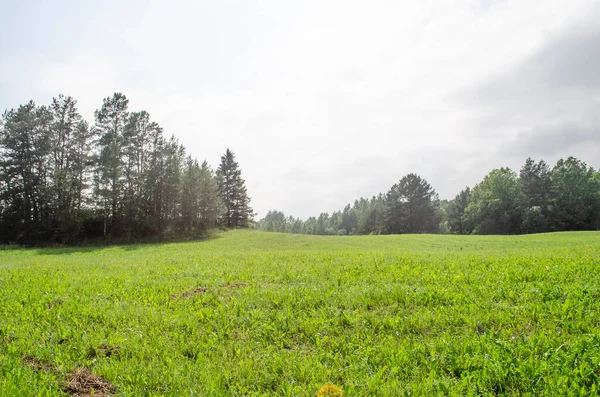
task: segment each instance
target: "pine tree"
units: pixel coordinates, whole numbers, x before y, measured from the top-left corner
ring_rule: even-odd
[[[162,217],[165,230],[172,234],[176,232],[181,214],[182,186],[182,172],[184,167],[185,155],[185,149],[173,135],[164,146],[164,164],[162,181],[164,181],[163,186],[163,190],[161,194],[163,207],[162,212]]]
[[[175,237],[182,232],[201,232],[216,225],[225,212],[216,175],[206,161],[201,165],[187,156],[175,136],[166,141],[159,125],[150,121],[147,111],[128,113],[128,100],[123,94],[117,93],[104,100],[101,108],[95,112],[95,124],[91,129],[77,111],[77,100],[60,94],[49,107],[37,106],[32,102],[4,113],[0,120],[0,242],[40,243],[55,242],[70,243],[82,238],[110,236],[118,242],[120,238],[159,237]],[[231,185],[226,189],[232,192],[228,216],[230,225],[236,227],[248,225],[251,211],[245,185],[232,154],[228,152],[230,162],[223,169]],[[93,174],[93,186],[89,182]]]
[[[123,190],[124,183],[123,178],[123,135],[128,115],[128,100],[122,93],[116,93],[111,97],[105,98],[101,109],[95,112],[95,130],[99,137],[99,157],[96,166],[95,189],[98,205],[104,220],[104,236],[107,237],[109,226],[112,232],[119,233],[115,228],[121,214]]]
[[[124,130],[123,137],[124,168],[123,172],[125,180],[124,197],[123,201],[125,230],[129,238],[144,235],[152,230],[148,227],[148,216],[146,210],[145,199],[147,199],[145,178],[148,171],[152,137],[161,130],[157,123],[151,122],[148,112],[142,111],[129,114]]]
[[[164,156],[165,138],[164,140],[162,129],[159,127],[151,131],[148,158],[148,166],[144,173],[144,192],[145,211],[148,217],[147,223],[150,229],[156,234],[160,235],[163,229],[162,212],[163,206],[164,176],[164,166],[165,160]]]
[[[64,242],[75,239],[81,226],[80,207],[84,187],[82,183],[82,177],[88,164],[85,160],[82,162],[81,156],[87,157],[89,154],[91,137],[88,129],[77,109],[77,101],[71,97],[60,94],[58,98],[54,98],[50,107],[52,118],[50,138],[52,165],[51,182],[51,204],[55,226],[54,231],[54,238]]]
[[[225,210],[223,224],[228,227],[248,227],[254,210],[249,206],[250,199],[247,195],[247,191],[244,180],[241,176],[241,171],[233,153],[229,148],[221,158],[221,162],[217,171],[217,177],[220,196],[224,204]]]
[[[50,132],[51,114],[45,106],[39,107],[31,100],[29,103],[6,112],[3,116],[2,123],[3,127],[0,136],[0,150],[2,162],[3,189],[2,193],[4,229],[8,234],[12,234],[14,240],[22,242],[32,242],[46,239],[49,226],[50,215],[49,196],[49,179],[50,169],[48,163],[50,152]]]
[[[86,121],[82,120],[75,126],[73,141],[73,152],[71,160],[71,168],[73,173],[75,188],[74,202],[73,204],[74,210],[72,214],[77,233],[77,237],[81,231],[88,207],[86,206],[90,201],[90,187],[89,179],[94,164],[95,133]]]
[[[386,224],[388,233],[414,233],[435,232],[437,227],[435,206],[433,200],[438,196],[426,180],[415,174],[408,174],[402,178],[399,182],[391,187],[386,196]]]

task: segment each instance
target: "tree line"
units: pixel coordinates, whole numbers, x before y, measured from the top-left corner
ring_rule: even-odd
[[[331,214],[325,213],[303,220],[285,215],[282,211],[272,210],[255,225],[261,230],[270,231],[322,235],[341,235],[419,233],[490,234],[518,234],[557,231],[600,230],[600,173],[574,157],[565,159],[560,159],[552,168],[543,160],[537,162],[528,157],[518,174],[509,168],[494,169],[472,188],[467,187],[451,200],[440,200],[436,192],[426,180],[415,174],[407,174],[385,194],[360,199]]]
[[[198,236],[215,226],[248,227],[253,213],[241,171],[232,151],[227,148],[216,171],[205,161],[200,163],[190,155],[174,136],[166,138],[159,124],[151,120],[148,111],[129,111],[129,100],[120,92],[104,99],[101,108],[95,111],[93,126],[84,120],[77,108],[77,101],[70,96],[58,95],[50,105],[38,106],[33,101],[5,112],[0,121],[0,242],[31,244],[62,243],[68,244],[91,240],[131,241],[141,239],[160,239]]]

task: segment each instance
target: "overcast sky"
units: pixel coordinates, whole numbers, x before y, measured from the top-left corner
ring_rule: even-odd
[[[130,100],[130,110],[147,110],[168,134],[176,135],[192,155],[216,167],[225,148],[231,148],[239,160],[255,210],[261,218],[268,209],[278,209],[295,216],[305,217],[339,209],[361,196],[367,197],[383,192],[410,171],[427,179],[442,198],[451,198],[466,185],[474,186],[491,169],[506,166],[518,170],[528,156],[554,164],[558,158],[573,155],[598,169],[600,163],[600,0],[531,0],[341,1],[313,0],[199,1],[21,1],[3,1],[0,16],[0,111],[32,100],[45,105],[60,92],[75,97],[85,118],[93,123],[93,113],[112,92],[123,92]]]

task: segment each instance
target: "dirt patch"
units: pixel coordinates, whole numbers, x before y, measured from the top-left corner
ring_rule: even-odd
[[[57,343],[60,345],[61,344],[69,343],[72,339],[73,338],[63,338],[59,339]]]
[[[48,302],[45,306],[46,310],[49,310],[56,306],[64,304],[62,300],[55,300],[57,301]]]
[[[78,368],[67,375],[67,379],[64,383],[63,390],[71,395],[79,397],[95,396],[96,397],[107,397],[114,393],[114,386],[98,376],[93,374],[87,368]]]
[[[198,287],[191,291],[187,291],[180,294],[175,294],[171,296],[171,299],[186,298],[199,294],[205,293],[209,291],[209,289],[205,287]],[[230,282],[220,285],[221,288],[228,289],[230,290],[247,286],[247,283],[243,282]],[[212,290],[215,291],[214,287]]]
[[[98,346],[97,350],[105,356],[108,357],[114,356],[118,356],[120,352],[121,348],[118,346],[113,346],[105,344],[101,344],[103,345]]]
[[[229,288],[231,289],[244,287],[248,284],[244,282],[236,282],[234,283],[227,283],[220,286],[223,288]]]
[[[26,356],[22,359],[22,363],[32,368],[33,370],[38,371],[43,371],[48,372],[52,370],[53,370],[53,366],[49,364],[45,363],[39,359],[33,356]]]
[[[171,296],[171,299],[186,298],[194,295],[203,293],[207,292],[207,288],[203,287],[198,287],[192,291],[182,292],[184,293],[179,294],[175,294]]]

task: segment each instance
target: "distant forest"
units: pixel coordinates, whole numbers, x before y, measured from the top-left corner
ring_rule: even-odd
[[[215,172],[206,161],[200,163],[189,155],[175,137],[166,138],[161,127],[144,111],[128,111],[129,101],[122,93],[104,99],[91,125],[79,115],[76,99],[59,94],[49,105],[38,106],[33,101],[5,112],[0,120],[0,243],[43,244],[74,244],[99,241],[114,242],[192,238],[201,236],[214,227],[249,227],[253,225],[253,212],[239,165],[232,151],[227,148]],[[600,229],[600,173],[573,156],[551,167],[545,162],[528,158],[518,174],[507,168],[492,170],[476,187],[463,189],[453,200],[441,200],[427,181],[416,174],[407,174],[385,194],[359,199],[339,211],[302,220],[288,216],[280,211],[271,211],[253,226],[260,230],[322,235],[386,234],[409,233],[508,234]]]
[[[509,168],[494,169],[474,188],[465,187],[453,200],[440,200],[435,191],[426,180],[415,174],[408,174],[390,188],[386,194],[356,200],[353,204],[331,214],[325,213],[303,220],[287,216],[281,211],[271,211],[256,225],[260,230],[321,235],[349,235],[419,233],[487,234],[518,234],[557,231],[600,230],[600,173],[574,157],[565,160],[560,159],[552,169],[544,160],[537,162],[528,158],[518,174]]]
[[[162,128],[144,111],[132,112],[128,110],[129,101],[122,93],[104,99],[101,107],[95,112],[93,126],[84,120],[77,109],[77,100],[60,94],[49,106],[38,106],[33,101],[5,112],[0,121],[0,242],[28,244],[68,244],[103,241],[116,242],[198,237],[212,227],[248,227],[253,214],[241,171],[233,153],[228,148],[215,172],[205,161],[200,163],[189,155],[175,137],[165,138]]]

